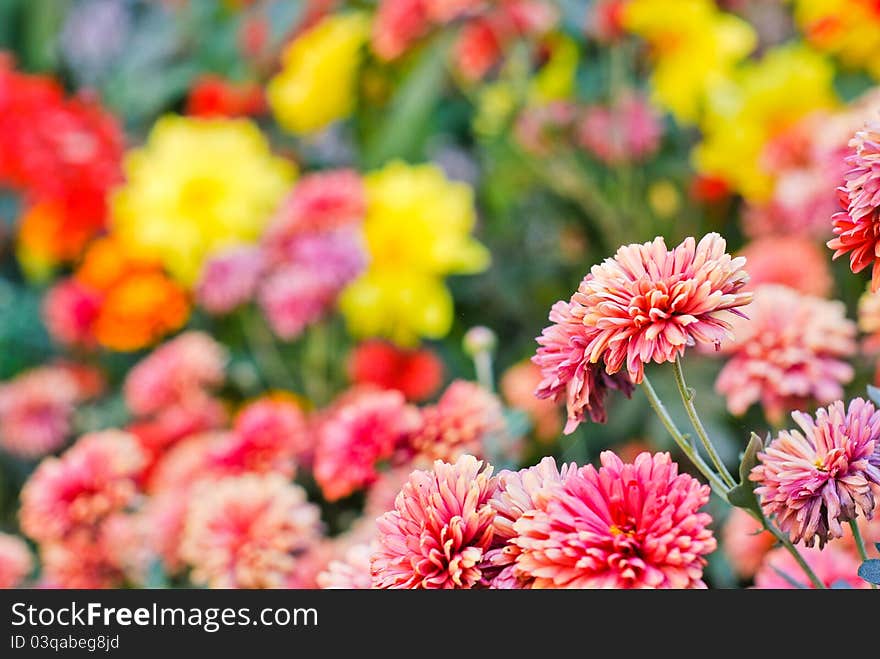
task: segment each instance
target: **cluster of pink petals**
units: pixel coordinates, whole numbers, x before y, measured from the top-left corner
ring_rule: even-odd
[[[832,544],[823,549],[811,548],[799,550],[804,559],[814,573],[827,589],[844,583],[846,588],[864,589],[870,588],[870,584],[857,576],[860,562],[856,555]],[[783,546],[769,552],[755,576],[755,589],[781,589],[814,588],[809,578],[791,554]]]
[[[846,360],[856,352],[856,324],[845,317],[845,308],[842,303],[805,295],[783,286],[765,284],[755,291],[754,300],[745,310],[749,318],[736,321],[733,325],[734,339],[723,344],[721,351],[731,357],[717,378],[715,389],[727,397],[727,406],[731,413],[741,415],[754,403],[760,402],[769,418],[779,423],[786,412],[814,402],[826,404],[843,396],[843,385],[852,380],[855,371]]]
[[[30,370],[5,383],[0,384],[0,448],[12,454],[26,458],[38,458],[59,448],[71,433],[73,416],[76,405],[90,397],[92,393],[77,376],[75,369],[62,366],[45,366]]]
[[[602,452],[600,470],[589,464],[568,477],[543,504],[542,509],[525,512],[513,525],[518,536],[511,541],[519,548],[515,570],[521,578],[531,579],[534,588],[705,588],[702,573],[706,555],[715,549],[716,543],[709,525],[712,521],[708,514],[697,512],[709,499],[709,489],[687,474],[680,474],[668,454],[640,454],[632,464],[625,464],[611,452]]]
[[[378,463],[392,458],[396,452],[405,449],[413,433],[419,428],[420,416],[416,408],[406,403],[404,396],[398,390],[364,392],[337,406],[319,425],[313,468],[314,477],[327,501],[335,501],[371,485],[378,477]]]
[[[794,543],[801,541],[812,547],[817,538],[821,548],[829,539],[843,537],[842,523],[856,519],[859,508],[866,517],[871,518],[875,502],[872,486],[880,485],[880,465],[876,454],[880,429],[880,414],[871,403],[858,398],[851,401],[847,409],[840,400],[818,411],[815,418],[801,412],[795,412],[791,415],[802,431],[784,429],[759,455],[760,464],[751,471],[750,479],[758,484],[755,490],[765,514],[774,517],[780,529],[788,534]]]
[[[120,431],[108,430],[83,436],[59,458],[50,457],[43,460],[22,488],[20,518],[21,527],[25,534],[41,543],[66,539],[73,535],[94,535],[103,521],[113,513],[123,510],[137,495],[137,481],[145,464],[145,455],[138,442],[132,435]]]
[[[599,160],[610,165],[643,161],[653,155],[659,147],[662,134],[662,125],[660,116],[651,107],[645,98],[635,93],[628,93],[617,99],[609,106],[592,105],[584,109],[577,130],[577,143]]]
[[[558,18],[557,12],[549,3],[538,0],[488,0],[484,1],[416,0],[381,0],[373,23],[372,49],[381,59],[390,60],[402,55],[431,30],[457,19],[463,19],[463,24],[454,48],[454,58],[460,72],[470,80],[480,79],[500,60],[507,47],[516,39],[545,34],[554,26]]]
[[[483,584],[486,557],[492,547],[494,532],[493,522],[495,515],[490,503],[497,486],[491,467],[466,454],[452,464],[436,461],[431,471],[414,471],[396,499],[395,508],[377,519],[379,548],[371,558],[373,588],[428,589],[472,588]]]
[[[832,217],[833,231],[836,237],[828,242],[828,247],[834,250],[834,258],[850,253],[850,268],[855,274],[872,265],[871,291],[876,292],[880,287],[880,202],[880,121],[871,121],[858,131],[850,142],[852,153],[845,159],[850,168],[845,174],[844,185],[838,188],[840,204],[843,209]]]
[[[498,473],[498,488],[490,503],[495,513],[494,525],[495,543],[502,546],[491,551],[488,557],[491,564],[501,571],[492,579],[492,588],[529,588],[534,579],[523,575],[516,569],[516,560],[521,552],[520,547],[513,541],[518,535],[514,524],[527,512],[544,509],[557,490],[578,469],[574,463],[565,464],[558,468],[553,457],[545,457],[538,465],[515,472],[506,470]]]
[[[317,584],[322,589],[356,589],[360,590],[372,588],[371,563],[371,558],[376,549],[374,545],[368,543],[352,544],[341,558],[331,560],[326,567],[317,577]]]
[[[573,103],[566,101],[554,101],[546,104],[527,106],[517,117],[514,129],[514,134],[520,146],[530,153],[539,156],[548,156],[558,144],[568,142],[571,138],[571,134],[578,116],[578,108]]]
[[[297,572],[297,561],[319,539],[320,517],[318,507],[307,502],[305,491],[276,474],[264,475],[246,474],[199,484],[193,493],[187,515],[180,550],[181,558],[192,567],[191,576],[194,582],[217,588],[277,588],[291,585],[290,580]]]
[[[763,529],[763,525],[742,508],[732,508],[730,513],[721,531],[722,547],[723,551],[735,573],[740,577],[746,579],[752,578],[761,566],[767,553],[772,549],[776,542],[774,536],[768,531]]]
[[[118,588],[123,585],[125,578],[123,571],[111,558],[104,542],[82,536],[75,536],[64,541],[52,541],[40,544],[41,586],[48,588],[79,589],[99,589]]]
[[[813,240],[796,236],[772,236],[762,237],[749,242],[740,254],[748,260],[749,286],[752,290],[764,284],[779,284],[808,295],[819,297],[827,297],[832,289],[833,281],[825,252]]]
[[[209,313],[224,314],[256,299],[275,334],[286,340],[297,338],[308,325],[320,320],[335,301],[342,289],[362,271],[366,264],[366,255],[360,229],[366,206],[364,186],[358,174],[351,170],[337,170],[307,175],[302,178],[280,208],[258,247],[237,247],[217,254],[207,262],[196,290],[197,301]]]
[[[71,277],[62,280],[54,285],[44,296],[42,306],[42,317],[50,336],[62,346],[92,348],[98,345],[93,330],[95,321],[100,310],[101,296]]]
[[[0,589],[11,589],[20,585],[29,577],[34,565],[33,558],[27,544],[18,536],[0,533]]]
[[[528,415],[532,423],[535,436],[542,441],[551,441],[557,437],[562,429],[562,419],[559,406],[549,399],[536,397],[534,393],[541,383],[542,377],[540,368],[535,364],[529,361],[524,361],[509,368],[503,375],[499,383],[500,389],[506,401],[510,407],[523,411]]]
[[[502,405],[496,396],[479,385],[470,381],[455,380],[446,390],[436,404],[422,409],[420,428],[412,435],[411,447],[419,457],[428,461],[439,460],[453,463],[460,456],[466,454],[482,457],[486,454],[486,443],[496,439],[502,443],[505,426]]]

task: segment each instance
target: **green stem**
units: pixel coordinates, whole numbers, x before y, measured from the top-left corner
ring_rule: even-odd
[[[731,488],[735,486],[736,482],[724,464],[720,456],[711,441],[698,415],[693,402],[694,396],[692,391],[687,387],[681,365],[680,359],[677,358],[673,364],[673,370],[677,387],[689,418],[702,444],[723,481]]]
[[[716,495],[728,504],[727,493],[730,489],[706,463],[693,446],[677,427],[650,382],[647,376],[643,376],[642,387],[654,411],[676,443],[681,451],[687,456],[709,483]]]
[[[859,555],[862,561],[867,561],[868,557],[864,541],[856,520],[854,519],[849,522]],[[877,585],[872,583],[871,588],[877,590]]]
[[[491,351],[483,350],[474,355],[474,361],[477,380],[482,387],[490,392],[494,391],[494,382]]]
[[[243,333],[252,357],[265,384],[273,388],[282,389],[291,389],[292,378],[284,366],[284,359],[280,352],[273,336],[256,309],[250,309],[241,314]]]
[[[328,402],[329,397],[328,374],[328,367],[330,346],[326,326],[322,323],[313,324],[308,330],[305,345],[305,353],[303,357],[303,383],[307,397],[318,407]]]

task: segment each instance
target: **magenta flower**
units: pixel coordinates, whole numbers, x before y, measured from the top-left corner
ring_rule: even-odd
[[[32,571],[34,562],[32,555],[26,543],[18,536],[0,533],[0,589],[10,589],[20,586]]]
[[[880,426],[880,414],[871,403],[858,398],[851,401],[847,410],[840,400],[818,411],[814,419],[803,412],[793,412],[792,417],[803,432],[784,429],[759,455],[760,463],[751,472],[750,479],[758,484],[755,490],[765,514],[775,517],[779,526],[796,543],[802,540],[809,547],[818,539],[821,548],[829,539],[843,537],[842,523],[856,519],[859,508],[870,520],[874,506],[872,485],[880,485],[880,468],[870,461],[876,449]]]
[[[520,550],[514,571],[522,578],[531,579],[533,588],[705,588],[702,575],[706,555],[715,549],[716,543],[709,525],[712,518],[698,510],[709,501],[709,488],[688,475],[680,473],[668,454],[641,453],[632,464],[625,464],[612,452],[601,453],[601,469],[588,465],[571,475],[545,500],[539,501],[542,509],[525,512],[513,525],[517,535],[512,541]]]
[[[210,314],[227,314],[252,299],[265,268],[264,255],[258,247],[244,246],[231,249],[212,256],[206,263],[195,291],[197,303]]]
[[[493,541],[495,515],[490,503],[497,486],[490,466],[483,467],[483,463],[472,456],[464,455],[453,464],[436,461],[431,471],[414,471],[396,499],[395,508],[377,519],[379,548],[372,557],[371,566],[374,587],[412,589],[468,589],[483,585],[485,562]]]

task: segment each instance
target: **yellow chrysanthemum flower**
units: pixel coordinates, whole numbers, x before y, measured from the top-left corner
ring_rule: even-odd
[[[832,107],[837,103],[832,84],[835,71],[826,58],[802,45],[795,44],[772,49],[759,61],[744,65],[736,78],[723,92],[719,91],[712,99],[702,126],[705,139],[694,151],[695,166],[703,173],[723,179],[734,189],[750,200],[761,201],[772,193],[774,176],[762,165],[764,149],[768,142],[805,116],[815,111]]]
[[[199,276],[203,262],[212,252],[229,245],[256,240],[295,177],[295,168],[290,162],[272,155],[267,139],[252,122],[242,119],[201,119],[167,116],[156,122],[145,145],[129,152],[124,159],[125,183],[111,198],[111,218],[113,233],[132,256],[159,260],[178,281],[188,286],[193,284]]]
[[[476,220],[472,189],[464,183],[449,181],[438,167],[429,164],[413,166],[398,161],[366,176],[367,209],[363,228],[371,263],[367,271],[343,292],[339,303],[350,330],[355,336],[385,336],[402,345],[413,345],[420,337],[440,338],[448,332],[452,324],[453,304],[451,296],[444,283],[444,276],[479,272],[488,266],[489,252],[470,235]]]
[[[735,16],[719,11],[712,0],[633,0],[624,7],[623,24],[627,30],[645,39],[651,48],[653,64],[652,83],[654,101],[684,123],[697,122],[707,95],[729,78],[734,67],[753,50],[757,42],[756,34],[749,24]]]
[[[359,13],[350,13],[329,16],[293,41],[284,52],[282,59],[282,69],[267,85],[267,100],[279,125],[294,134],[307,134],[319,131],[334,121],[347,117],[355,106],[357,74],[362,60],[362,48],[369,38],[370,22],[366,15]]]
[[[842,63],[851,68],[864,68],[875,78],[880,79],[880,6],[876,0],[794,0],[795,10],[795,20],[811,44],[820,51],[827,52],[839,57]]]

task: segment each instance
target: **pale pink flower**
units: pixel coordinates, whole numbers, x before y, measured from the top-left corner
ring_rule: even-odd
[[[874,293],[867,291],[859,297],[858,306],[858,327],[861,332],[868,335],[862,342],[862,347],[863,351],[869,354],[876,354],[880,353],[880,293]]]
[[[762,564],[765,556],[773,547],[776,542],[775,537],[747,512],[740,508],[732,508],[730,513],[721,530],[722,549],[734,571],[740,578],[749,579],[754,575]]]
[[[539,510],[527,511],[513,525],[518,536],[511,541],[521,549],[516,562],[516,573],[533,581],[532,588],[705,588],[702,575],[706,555],[717,547],[710,526],[709,514],[697,512],[709,500],[709,488],[688,475],[680,473],[668,454],[640,454],[633,464],[625,464],[610,451],[601,453],[602,467],[597,470],[591,464],[570,475]]]
[[[823,549],[809,548],[799,550],[806,562],[826,588],[830,588],[836,584],[843,583],[849,588],[864,589],[870,588],[869,583],[861,579],[857,574],[860,562],[856,556],[833,545],[829,545]],[[777,589],[814,588],[809,578],[791,554],[783,546],[769,552],[755,576],[755,589]]]
[[[34,563],[31,552],[24,540],[17,536],[4,533],[0,533],[0,589],[10,589],[20,586],[28,577],[33,569]]]
[[[474,588],[484,584],[484,562],[492,546],[494,512],[489,502],[497,487],[491,468],[472,456],[461,456],[453,465],[437,460],[431,471],[414,470],[398,496],[394,508],[377,520],[379,547],[370,561],[374,588],[426,589]]]
[[[168,407],[186,403],[192,396],[201,396],[209,389],[220,386],[225,380],[224,370],[227,359],[226,349],[209,335],[199,331],[187,331],[158,347],[131,369],[125,380],[124,391],[127,406],[135,415],[147,415],[159,412]]]
[[[331,560],[326,567],[317,577],[317,584],[322,589],[369,589],[373,586],[370,568],[370,558],[377,548],[372,544],[368,543],[354,544],[347,550],[342,558]]]
[[[45,326],[53,340],[65,346],[91,348],[98,345],[92,328],[100,310],[101,296],[71,277],[64,280],[53,286],[45,295],[42,306],[42,316]]]
[[[750,279],[749,287],[752,291],[763,284],[779,284],[808,295],[827,298],[834,284],[825,254],[814,241],[796,236],[768,236],[751,241],[740,253],[747,260]]]
[[[487,450],[484,442],[505,433],[505,425],[502,405],[496,396],[476,383],[457,379],[446,389],[436,405],[424,407],[421,414],[421,428],[412,436],[411,445],[416,454],[429,461],[438,460],[453,462],[461,455],[468,454],[483,458]]]
[[[829,539],[843,537],[842,523],[855,520],[860,509],[867,518],[871,518],[875,499],[870,485],[880,485],[880,465],[869,463],[880,435],[880,414],[870,402],[857,398],[849,403],[848,410],[840,400],[817,412],[815,419],[802,412],[793,412],[792,417],[802,430],[784,430],[758,454],[760,462],[751,472],[750,479],[758,484],[755,490],[765,514],[774,517],[780,529],[788,534],[794,544],[802,540],[811,547],[817,538],[821,548]]]
[[[851,152],[846,161],[851,168],[846,172],[844,185],[838,188],[840,204],[843,209],[832,217],[833,231],[836,237],[828,242],[828,247],[834,250],[834,259],[850,252],[850,267],[855,274],[872,265],[871,291],[876,292],[880,287],[880,235],[880,121],[871,121],[858,131],[850,142]]]
[[[364,506],[364,516],[370,525],[374,523],[376,518],[393,509],[397,495],[408,480],[411,473],[416,469],[416,465],[409,463],[381,471],[376,479],[366,494]],[[426,466],[430,467],[430,463]]]
[[[197,303],[210,314],[227,314],[251,300],[255,293],[259,281],[265,269],[264,254],[259,248],[248,246],[241,246],[213,255],[206,263],[195,291]]]
[[[41,584],[44,587],[70,589],[108,589],[121,587],[125,579],[123,572],[107,553],[104,544],[83,536],[74,536],[65,540],[55,540],[40,544]]]
[[[0,384],[0,448],[12,454],[29,459],[40,457],[59,448],[72,432],[72,419],[76,404],[85,398],[75,376],[70,370],[61,367],[45,366],[28,371],[7,382]]]
[[[137,481],[145,463],[145,455],[136,439],[130,434],[115,430],[109,430],[84,435],[59,458],[51,457],[43,460],[22,488],[20,518],[21,527],[25,534],[41,543],[56,540],[63,540],[79,532],[94,533],[100,523],[110,515],[124,509],[137,495]]]
[[[545,104],[525,107],[518,116],[514,128],[514,134],[521,147],[532,154],[542,156],[550,155],[555,147],[561,144],[566,144],[570,139],[570,132],[576,118],[576,106],[569,101],[555,101]]]
[[[313,469],[315,479],[320,487],[325,499],[332,501],[340,499],[369,486],[378,478],[377,463],[390,458],[405,446],[411,435],[419,426],[419,414],[417,409],[407,403],[399,391],[378,391],[365,393],[334,410],[320,425]]]
[[[152,495],[171,492],[187,492],[199,479],[218,474],[211,469],[211,456],[213,451],[222,446],[231,442],[228,430],[195,434],[182,439],[162,453],[154,465],[147,479],[146,490]]]
[[[662,133],[662,125],[660,117],[651,107],[646,99],[635,93],[626,93],[609,106],[600,106],[596,105],[585,108],[577,132],[577,142],[585,149],[602,162],[611,165],[636,162],[646,160],[658,150]]]
[[[298,557],[306,552],[320,537],[320,515],[317,507],[307,501],[305,491],[276,474],[262,475],[247,474],[213,481],[204,481],[196,486],[191,498],[179,554],[192,568],[192,581],[214,588],[282,588],[296,569]]]
[[[743,414],[753,403],[760,402],[768,418],[775,422],[780,422],[786,412],[814,402],[826,404],[843,396],[843,385],[851,381],[854,374],[853,368],[845,360],[856,352],[856,325],[845,317],[845,306],[840,302],[808,296],[779,285],[764,285],[755,290],[754,301],[744,310],[750,318],[736,320],[733,324],[734,340],[723,342],[721,352],[731,357],[720,373],[715,385],[716,391],[726,396],[728,409],[735,415]]]
[[[538,465],[516,472],[504,470],[498,474],[498,489],[489,502],[496,514],[494,520],[495,542],[504,546],[489,552],[489,560],[493,566],[500,569],[498,576],[493,579],[493,588],[530,588],[533,579],[520,577],[514,565],[521,550],[512,540],[518,535],[513,525],[527,512],[542,509],[569,476],[575,474],[577,467],[574,463],[564,464],[558,469],[553,457],[544,457]]]
[[[172,491],[163,492],[149,497],[144,507],[139,514],[144,523],[149,529],[149,536],[148,543],[150,551],[161,559],[163,568],[167,574],[176,574],[181,571],[184,565],[179,552],[181,539],[183,535],[189,503],[189,497],[186,491]]]
[[[585,352],[590,337],[596,334],[598,330],[585,328],[582,322],[572,314],[572,304],[562,301],[554,303],[549,315],[551,323],[536,340],[540,346],[532,360],[541,370],[542,377],[534,394],[540,399],[548,398],[555,402],[566,401],[567,422],[563,431],[567,434],[573,432],[581,422],[589,417],[592,421],[602,423],[606,420],[605,400],[608,390],[618,390],[629,397],[635,387],[626,373],[608,374],[601,364],[590,362]]]

